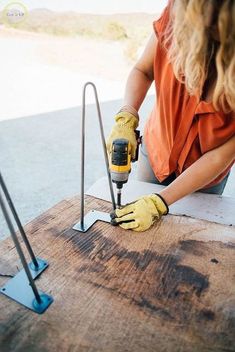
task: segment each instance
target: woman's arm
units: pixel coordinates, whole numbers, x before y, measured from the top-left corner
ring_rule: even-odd
[[[153,68],[154,58],[157,42],[157,38],[155,33],[153,33],[150,38],[145,48],[143,53],[140,58],[131,71],[128,77],[126,84],[124,99],[124,104],[133,107],[137,111],[138,111],[146,95],[148,90],[150,87],[153,80]]]
[[[135,231],[144,231],[150,228],[153,223],[163,215],[168,213],[168,206],[187,195],[195,191],[200,189],[212,181],[228,167],[232,163],[235,158],[235,134],[233,137],[221,146],[206,153],[186,170],[173,182],[158,194],[152,194],[140,198],[136,201],[131,203],[120,209],[116,209],[112,217],[112,223],[126,229],[131,229]]]
[[[149,40],[142,55],[129,74],[126,84],[124,100],[124,104],[115,117],[116,124],[112,128],[111,132],[106,141],[107,150],[109,154],[111,154],[113,142],[115,139],[124,138],[130,142],[131,148],[132,159],[135,158],[137,144],[135,130],[138,125],[139,116],[138,111],[153,80],[153,66],[156,43],[156,36],[154,33]]]
[[[227,142],[220,146],[210,151],[205,154],[182,173],[179,177],[163,190],[160,193],[168,205],[172,204],[183,197],[196,191],[202,188],[208,184],[212,181],[218,176],[232,163],[235,158],[235,135],[227,141]]]

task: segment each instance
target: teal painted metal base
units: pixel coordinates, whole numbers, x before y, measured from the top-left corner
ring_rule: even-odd
[[[29,283],[28,278],[24,269],[23,269],[18,273],[3,286],[0,290],[1,293],[13,300],[21,304],[35,312],[41,314],[46,310],[53,301],[53,297],[40,291],[39,290],[40,301],[35,298],[35,295]],[[38,266],[37,268],[32,262],[28,264],[32,277],[35,280],[48,266],[48,262],[40,258],[37,258]]]

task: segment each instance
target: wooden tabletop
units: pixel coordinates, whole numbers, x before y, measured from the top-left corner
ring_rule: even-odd
[[[54,296],[54,302],[43,315],[38,315],[0,294],[0,352],[18,351],[22,352],[95,351],[138,351],[175,351],[235,351],[235,227],[217,224],[181,216],[168,215],[148,231],[141,233],[126,231],[99,221],[86,233],[79,233],[71,228],[79,219],[79,197],[63,201],[30,223],[25,228],[36,255],[49,261],[49,267],[36,282],[39,289]],[[21,267],[14,245],[9,238],[0,243],[0,286],[4,285],[11,275],[15,275]],[[86,196],[86,211],[93,209],[109,212],[111,207],[110,203]]]

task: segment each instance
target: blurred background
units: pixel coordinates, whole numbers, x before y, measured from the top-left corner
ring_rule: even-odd
[[[1,15],[0,19],[1,81],[1,94],[0,119],[16,118],[69,107],[78,105],[84,81],[91,80],[95,81],[99,90],[100,99],[104,101],[123,97],[123,85],[131,66],[136,60],[152,31],[152,23],[165,6],[167,0],[157,1],[152,0],[144,1],[124,0],[115,1],[101,0],[97,1],[93,0],[40,0],[25,0],[21,2],[0,1]]]
[[[92,81],[96,85],[101,106],[105,135],[107,136],[113,124],[113,117],[122,104],[126,78],[131,68],[141,53],[152,31],[152,22],[157,19],[168,0],[137,0],[98,0],[26,0],[22,1],[0,1],[0,65],[1,69],[0,90],[1,94],[0,115],[0,168],[23,224],[28,222],[63,199],[80,194],[80,133],[82,88],[87,81]],[[86,170],[85,189],[106,174],[93,92],[89,88],[87,92],[86,151]],[[154,98],[152,87],[141,109],[141,131],[145,120],[151,110]],[[0,212],[0,240],[9,234]],[[226,195],[235,194],[234,186],[231,181],[225,191]],[[135,177],[136,164],[130,177]]]

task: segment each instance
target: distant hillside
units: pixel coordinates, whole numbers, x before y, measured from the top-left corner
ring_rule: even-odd
[[[66,12],[62,13],[58,12],[54,12],[46,9],[38,9],[36,10],[32,10],[28,15],[25,21],[17,25],[17,29],[22,29],[27,31],[42,32],[49,34],[63,36],[86,36],[103,39],[112,40],[134,39],[140,41],[151,33],[153,20],[157,18],[157,15],[153,15],[141,13],[135,14],[95,15]]]
[[[143,45],[147,37],[152,33],[152,23],[158,16],[157,14],[153,15],[141,13],[106,15],[82,14],[71,12],[55,12],[45,9],[37,9],[30,12],[24,21],[14,26],[19,32],[20,30],[37,33],[45,33],[53,36],[68,37],[74,37],[87,38],[101,41],[116,41],[123,42],[124,46],[123,52],[125,57],[131,62],[135,61],[138,56],[139,50]],[[0,18],[0,25],[1,23],[1,16]]]

